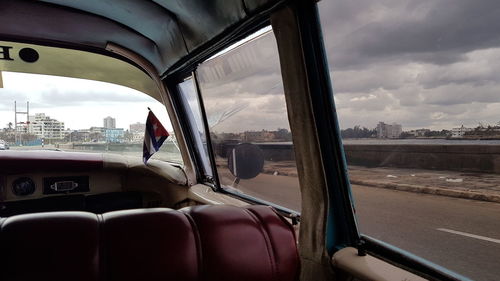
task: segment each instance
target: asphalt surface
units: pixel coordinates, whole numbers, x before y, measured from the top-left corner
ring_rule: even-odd
[[[360,231],[365,234],[386,242],[475,280],[500,280],[500,204],[495,203],[391,190],[355,185],[353,189]],[[298,190],[298,182],[296,177],[262,174],[251,180],[242,180],[238,189],[248,194],[256,196],[296,210],[300,209],[300,194]]]
[[[475,280],[500,280],[500,204],[479,201],[381,189],[372,187],[354,186],[353,190],[359,223],[360,231],[368,235],[401,248],[454,271]],[[482,236],[482,239],[465,236],[469,234]],[[491,241],[486,238],[495,239]]]

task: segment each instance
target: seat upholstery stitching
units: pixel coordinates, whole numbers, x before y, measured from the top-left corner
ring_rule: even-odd
[[[199,230],[193,217],[189,214],[185,212],[181,212],[185,215],[189,222],[192,227],[193,231],[192,230],[195,240],[195,244],[197,252],[198,270],[198,280],[202,280],[203,274],[205,272],[204,268],[205,268],[202,252],[201,238]]]
[[[107,240],[104,239],[104,227],[105,223],[104,216],[101,214],[96,214],[96,216],[98,223],[98,228],[99,232],[98,237],[99,237],[98,244],[98,252],[99,254],[98,258],[98,262],[100,269],[98,270],[99,278],[102,280],[109,280],[106,275],[107,264],[108,264],[105,246],[106,243],[102,242]]]
[[[296,232],[292,224],[288,221],[273,208],[271,206],[270,208],[277,216],[287,227],[289,229],[296,244],[298,243]],[[298,261],[300,258],[298,252],[299,251],[295,251],[295,255]]]
[[[252,218],[252,219],[256,221],[259,228],[263,235],[266,242],[266,247],[271,265],[272,270],[273,278],[276,278],[278,275],[278,271],[277,266],[275,263],[275,258],[274,249],[271,241],[269,237],[269,235],[263,225],[264,223],[251,209],[243,208],[243,210],[247,212]]]

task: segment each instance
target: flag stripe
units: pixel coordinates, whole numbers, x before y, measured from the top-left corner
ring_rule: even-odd
[[[154,150],[158,150],[159,147],[157,142],[156,141],[154,129],[152,126],[153,125],[149,122],[146,122],[146,128],[148,136],[150,140],[151,143],[152,141],[152,147],[156,149]],[[151,121],[149,119],[149,117],[147,121]]]

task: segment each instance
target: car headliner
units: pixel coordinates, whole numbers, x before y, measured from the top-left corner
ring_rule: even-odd
[[[138,54],[153,64],[159,74],[170,73],[179,62],[188,58],[193,54],[222,39],[222,34],[241,26],[244,22],[281,1],[275,0],[240,0],[236,1],[216,0],[155,0],[151,1],[139,0],[42,0],[38,1],[18,0],[2,0],[0,7],[0,39],[45,44],[83,49],[105,51],[109,42],[126,48]]]

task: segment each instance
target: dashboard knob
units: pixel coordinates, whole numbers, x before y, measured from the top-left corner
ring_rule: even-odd
[[[12,185],[12,189],[13,193],[17,196],[25,196],[33,194],[36,188],[33,180],[27,177],[22,177],[15,180]]]

